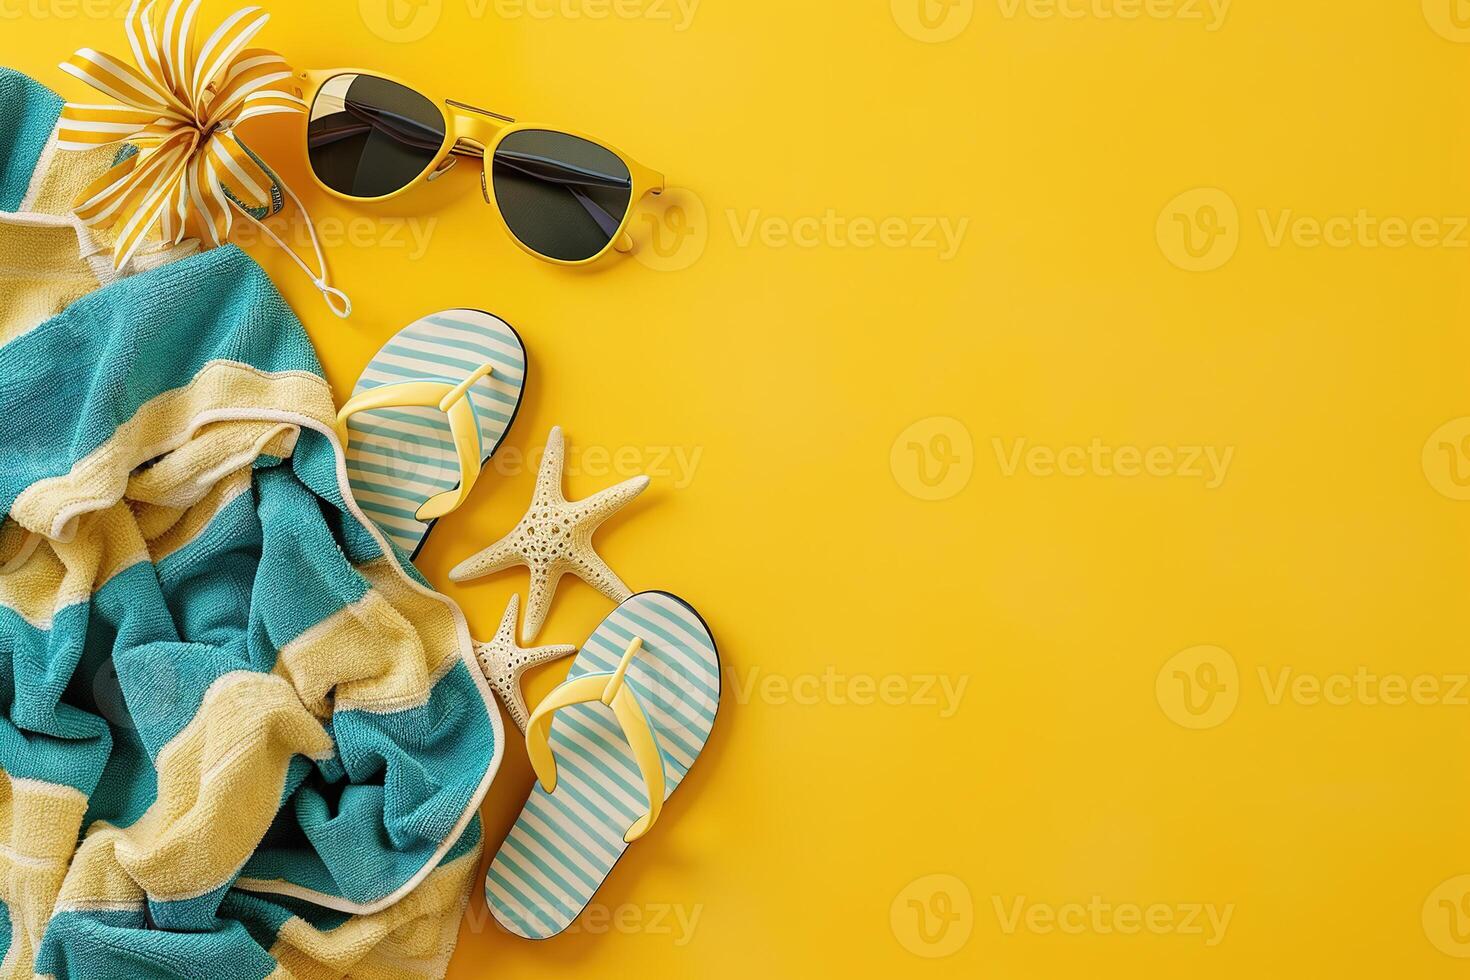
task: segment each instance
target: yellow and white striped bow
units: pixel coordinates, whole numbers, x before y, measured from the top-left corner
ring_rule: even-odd
[[[259,7],[248,7],[231,15],[198,46],[195,27],[200,0],[133,0],[126,18],[126,32],[137,68],[90,48],[82,48],[59,67],[122,104],[116,105],[66,103],[58,124],[58,147],[70,150],[90,150],[106,144],[132,143],[139,151],[121,160],[80,195],[75,213],[86,224],[115,232],[114,266],[123,267],[154,228],[160,226],[164,241],[176,244],[191,236],[215,246],[224,242],[232,226],[231,198],[243,209],[272,209],[273,177],[249,154],[233,132],[235,124],[264,115],[307,111],[291,82],[291,70],[280,54],[247,46],[270,19]]]

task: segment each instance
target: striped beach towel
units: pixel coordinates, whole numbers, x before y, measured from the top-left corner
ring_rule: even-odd
[[[64,213],[85,168],[48,148],[60,101],[36,84],[0,69],[0,238],[47,230],[46,247],[0,255],[0,690],[0,977],[110,978],[442,977],[482,849],[477,808],[500,762],[504,735],[459,609],[428,587],[351,496],[332,396],[306,334],[261,269],[238,249],[162,251],[115,274],[92,261],[96,245]]]

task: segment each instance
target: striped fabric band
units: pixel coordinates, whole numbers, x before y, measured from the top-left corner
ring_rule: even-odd
[[[62,70],[120,104],[67,103],[57,124],[57,147],[78,152],[126,142],[140,151],[120,161],[81,193],[76,213],[83,223],[115,231],[114,265],[122,269],[156,226],[166,241],[176,244],[191,236],[218,245],[225,241],[232,223],[230,196],[250,210],[270,206],[274,179],[233,135],[234,125],[263,115],[304,112],[306,107],[295,91],[290,66],[276,53],[247,47],[270,19],[259,7],[247,7],[230,16],[198,45],[195,25],[201,0],[173,0],[144,3],[133,0],[124,23],[136,67],[102,52],[83,47],[59,66]]]

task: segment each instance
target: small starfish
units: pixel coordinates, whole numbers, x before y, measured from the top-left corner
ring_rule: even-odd
[[[489,642],[476,644],[476,653],[489,683],[506,708],[512,720],[524,735],[530,714],[521,690],[520,681],[522,675],[528,668],[578,653],[578,648],[570,645],[560,645],[524,648],[517,644],[514,637],[519,612],[520,596],[516,593],[511,598],[495,635]]]
[[[600,525],[649,486],[648,476],[635,477],[583,500],[570,502],[565,499],[562,486],[565,455],[564,439],[560,427],[553,427],[549,436],[531,504],[517,526],[504,538],[456,566],[449,574],[452,581],[463,582],[522,564],[531,571],[526,614],[521,630],[521,643],[530,643],[540,631],[561,577],[570,571],[617,603],[628,599],[633,593],[593,549],[591,538]]]

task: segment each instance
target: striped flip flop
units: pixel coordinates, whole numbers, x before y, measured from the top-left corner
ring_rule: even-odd
[[[503,320],[481,310],[457,309],[426,316],[398,332],[370,361],[338,418],[338,433],[346,449],[348,478],[358,504],[410,558],[415,557],[435,520],[464,503],[483,467],[502,443],[519,409],[527,371],[527,357],[519,334]]]
[[[486,879],[487,902],[497,920],[511,933],[530,939],[547,939],[564,931],[588,904],[627,847],[654,826],[666,798],[677,788],[708,740],[719,704],[721,675],[717,649],[706,623],[686,602],[666,592],[644,592],[625,601],[604,620],[581,649],[565,681],[537,707],[527,727],[527,746],[538,780],[522,812],[490,866]]]

